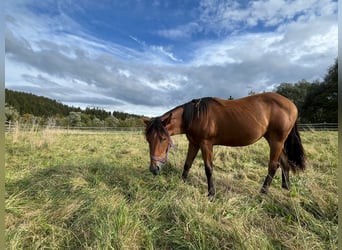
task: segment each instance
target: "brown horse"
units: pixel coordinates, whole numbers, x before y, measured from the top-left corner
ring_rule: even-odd
[[[264,136],[270,146],[270,157],[268,165],[268,174],[261,189],[261,193],[267,193],[272,180],[279,166],[282,168],[282,187],[289,190],[289,171],[305,170],[305,154],[297,128],[297,120],[298,112],[296,107],[290,100],[276,93],[263,93],[235,100],[226,100],[208,97],[194,100],[177,107],[156,118],[144,120],[146,126],[145,135],[149,144],[150,156],[150,170],[155,176],[159,173],[162,165],[166,162],[169,149],[173,146],[171,136],[185,133],[189,142],[187,155],[182,176],[183,180],[187,179],[188,173],[199,150],[201,149],[208,185],[208,195],[212,197],[215,193],[212,176],[213,172],[213,145],[246,146],[254,143]]]

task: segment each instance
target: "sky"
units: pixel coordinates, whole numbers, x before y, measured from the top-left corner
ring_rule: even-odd
[[[283,82],[295,83],[304,79],[308,81],[322,80],[338,54],[338,2],[331,0],[260,0],[256,1],[214,0],[103,0],[99,1],[85,0],[76,1],[68,0],[46,0],[42,1],[28,0],[13,0],[5,2],[5,84],[6,88],[48,97],[68,105],[82,108],[95,107],[111,111],[119,111],[149,116],[158,116],[176,106],[196,98],[211,96],[227,99],[231,96],[236,99],[247,95],[251,91],[257,92],[272,91]]]

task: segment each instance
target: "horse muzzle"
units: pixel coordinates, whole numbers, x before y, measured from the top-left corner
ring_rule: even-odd
[[[163,157],[159,157],[151,155],[150,171],[155,175],[156,175],[160,174],[162,166],[162,165],[166,163],[167,159],[167,154],[165,158]]]
[[[152,175],[156,175],[160,174],[161,170],[161,164],[157,163],[156,165],[151,164],[149,170],[150,168],[150,171],[154,174]]]

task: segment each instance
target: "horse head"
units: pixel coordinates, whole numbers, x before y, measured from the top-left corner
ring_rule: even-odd
[[[162,165],[166,163],[169,150],[174,146],[174,145],[168,131],[165,126],[170,123],[172,112],[168,116],[164,117],[158,117],[150,119],[144,119],[145,127],[146,125],[145,132],[146,139],[149,144],[150,156],[150,165],[149,170],[155,175],[159,174],[161,170]]]

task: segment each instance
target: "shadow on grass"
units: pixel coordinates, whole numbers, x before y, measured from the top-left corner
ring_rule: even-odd
[[[7,200],[14,199],[19,196],[35,207],[43,207],[50,203],[51,209],[65,203],[71,199],[76,199],[85,200],[87,204],[92,203],[99,194],[104,196],[116,194],[122,198],[127,202],[134,202],[137,198],[138,193],[146,192],[145,196],[154,195],[156,199],[164,194],[165,191],[176,188],[182,182],[180,170],[171,164],[167,163],[163,166],[163,172],[158,176],[154,176],[148,169],[148,164],[136,164],[128,163],[126,167],[123,163],[111,164],[100,159],[81,164],[66,164],[54,165],[33,171],[21,179],[13,181],[6,181],[5,186]],[[7,207],[6,212],[12,212],[11,207]]]
[[[66,165],[52,166],[34,171],[19,180],[5,182],[6,196],[6,241],[14,248],[49,247],[53,249],[63,246],[69,249],[78,249],[93,245],[92,241],[99,238],[94,228],[99,228],[99,218],[107,216],[106,211],[118,204],[110,204],[117,199],[119,204],[134,201],[138,192],[141,187],[152,189],[153,178],[147,169],[117,166],[106,164],[101,161],[94,161],[85,165]],[[54,242],[54,239],[62,242]],[[13,247],[16,239],[16,247]]]
[[[7,230],[6,241],[13,244],[14,240],[18,241],[15,248],[38,248],[45,247],[55,249],[63,246],[72,249],[88,248],[94,245],[94,241],[99,241],[103,232],[99,228],[105,227],[107,218],[113,214],[114,206],[124,207],[124,212],[131,211],[133,205],[142,211],[135,211],[132,216],[139,216],[143,221],[147,208],[163,211],[163,214],[170,214],[168,205],[172,204],[171,197],[167,198],[165,204],[159,201],[165,199],[165,194],[170,190],[175,190],[182,181],[178,169],[169,164],[165,164],[161,175],[155,177],[149,172],[148,167],[139,167],[130,165],[124,166],[120,164],[109,164],[101,160],[95,160],[84,165],[80,164],[63,164],[33,171],[20,180],[6,182],[7,203],[6,212],[11,219],[7,224]],[[147,216],[148,224],[153,224],[155,219]],[[109,227],[105,232],[109,233],[114,229]],[[117,219],[111,218],[112,223]],[[23,231],[16,230],[23,227]],[[126,220],[123,225],[129,224]],[[164,225],[169,225],[166,220]],[[113,239],[111,244],[115,245]],[[150,236],[146,236],[147,241]],[[145,207],[141,205],[142,201]]]
[[[160,176],[154,176],[149,172],[148,167],[117,166],[110,164],[106,164],[100,160],[91,162],[85,165],[66,165],[52,166],[32,172],[22,179],[14,181],[8,181],[4,184],[8,196],[25,191],[27,198],[37,201],[44,197],[46,198],[59,199],[81,196],[87,195],[85,193],[95,194],[97,189],[104,185],[106,190],[111,190],[115,189],[120,191],[126,198],[131,199],[135,189],[138,185],[147,190],[152,190],[159,188],[158,179],[180,178],[179,170],[170,164],[166,163]]]

